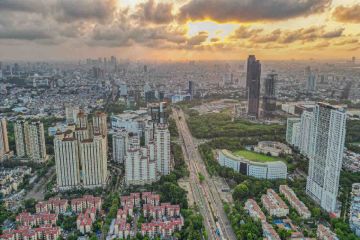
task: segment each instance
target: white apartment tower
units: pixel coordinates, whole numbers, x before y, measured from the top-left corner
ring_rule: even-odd
[[[295,147],[299,147],[300,145],[300,136],[301,126],[300,122],[297,122],[293,124],[292,135],[291,145],[293,145]]]
[[[67,106],[65,107],[65,111],[66,123],[69,124],[76,124],[77,122],[77,117],[80,111],[79,107],[77,106]]]
[[[301,116],[300,129],[300,138],[299,147],[302,154],[309,157],[312,151],[314,139],[313,140],[314,134],[314,113],[309,111],[304,111]]]
[[[16,143],[16,153],[17,157],[24,157],[28,155],[26,147],[29,141],[28,140],[28,136],[27,132],[28,128],[27,125],[29,124],[25,121],[23,120],[19,120],[14,123],[15,145]]]
[[[157,172],[161,174],[162,175],[168,175],[170,172],[170,160],[171,156],[170,151],[170,132],[169,132],[167,124],[160,124],[162,123],[155,125],[155,129],[154,138],[156,155],[157,167]]]
[[[107,175],[107,152],[106,141],[104,136],[97,134],[91,139],[84,140],[80,142],[79,151],[81,166],[82,169],[83,185],[85,188],[89,188],[100,187],[106,185]]]
[[[83,111],[81,109],[77,115],[76,129],[77,128],[81,128],[81,129],[89,127],[88,126],[87,114]]]
[[[103,112],[96,112],[93,117],[93,124],[94,134],[100,134],[104,136],[107,136],[107,131],[108,133],[107,126],[107,114]]]
[[[335,107],[324,103],[318,103],[314,110],[314,127],[313,131],[314,137],[314,148],[310,156],[308,177],[307,180],[306,191],[308,195],[320,204],[323,209],[329,212],[334,212],[336,208],[336,202],[338,193],[340,172],[342,163],[344,149],[346,126],[346,113],[344,109],[339,107]]]
[[[93,129],[92,135],[99,134],[100,134],[105,137],[106,149],[107,152],[108,144],[108,137],[107,118],[107,114],[103,112],[96,112],[93,117],[92,120],[92,131]]]
[[[71,130],[64,133],[59,132],[55,135],[54,142],[55,161],[56,167],[57,184],[60,190],[67,190],[72,188],[79,187],[81,183],[80,172],[80,165],[78,149],[78,141],[74,138],[74,134]]]
[[[127,185],[140,185],[149,184],[157,180],[156,175],[156,161],[151,161],[149,154],[151,154],[148,148],[141,148],[136,145],[128,147],[130,148],[127,151],[125,162],[125,181]]]
[[[90,138],[89,132],[87,128],[75,128],[75,133],[74,131],[75,137],[78,141],[80,143],[82,141]]]
[[[32,122],[27,125],[29,129],[25,132],[28,133],[28,137],[29,143],[28,141],[29,157],[34,161],[43,162],[47,160],[45,137],[43,124],[39,121],[35,122]]]
[[[286,139],[286,141],[287,143],[292,145],[293,137],[294,133],[293,135],[293,129],[294,129],[293,125],[300,122],[301,121],[300,118],[288,118],[287,121]]]
[[[113,157],[113,160],[118,163],[124,163],[124,159],[125,159],[127,145],[128,139],[128,134],[126,130],[125,129],[121,129],[114,132],[112,136]]]
[[[145,144],[145,145],[150,144],[148,143],[154,139],[154,125],[153,121],[149,121],[145,123],[147,124],[146,125],[144,130]]]
[[[0,161],[1,161],[6,158],[6,154],[7,154],[10,152],[8,139],[7,126],[7,122],[5,118],[1,118],[3,119],[0,119]]]

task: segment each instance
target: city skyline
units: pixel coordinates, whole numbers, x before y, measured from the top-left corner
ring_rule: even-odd
[[[252,54],[263,60],[310,59],[348,59],[360,53],[359,30],[360,17],[356,13],[360,8],[360,4],[355,0],[345,0],[269,1],[265,4],[258,0],[242,2],[234,0],[209,1],[181,0],[174,1],[160,0],[145,0],[137,1],[121,0],[64,1],[5,0],[0,2],[0,48],[3,60],[76,60],[96,56],[114,55],[122,59],[166,61],[209,60],[234,60],[245,59],[247,55]]]

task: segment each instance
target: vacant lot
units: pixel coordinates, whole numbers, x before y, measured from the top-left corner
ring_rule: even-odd
[[[284,136],[285,132],[285,126],[277,125],[272,125],[258,124],[243,120],[231,121],[231,117],[229,115],[222,113],[213,113],[209,114],[200,115],[196,114],[191,114],[187,120],[190,130],[195,138],[205,138],[228,137],[251,137],[271,135],[274,136]]]

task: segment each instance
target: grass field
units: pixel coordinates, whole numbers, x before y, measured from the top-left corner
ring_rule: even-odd
[[[269,156],[262,154],[246,150],[245,150],[234,151],[234,155],[246,158],[247,159],[252,161],[265,162],[279,161],[283,161],[283,159],[276,157]]]
[[[233,122],[230,115],[226,113],[212,113],[200,115],[195,111],[193,111],[197,114],[191,114],[187,120],[190,130],[194,137],[199,138],[206,138],[229,137],[250,137],[277,136],[285,136],[285,125],[277,125],[275,124],[269,125],[253,123],[245,120],[237,120]]]

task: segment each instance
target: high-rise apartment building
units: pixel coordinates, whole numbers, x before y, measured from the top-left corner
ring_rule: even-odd
[[[76,126],[73,124],[68,125],[68,130],[63,133],[57,133],[54,142],[55,156],[57,179],[57,183],[60,190],[66,190],[71,188],[80,187],[91,188],[100,187],[106,185],[107,177],[107,146],[106,137],[101,134],[101,132],[104,128],[101,115],[97,120],[97,116],[93,118],[93,122],[97,126],[95,135],[92,134],[92,122],[88,123],[87,115],[81,110],[77,115],[77,119]],[[107,132],[107,128],[103,131]]]
[[[89,132],[90,131],[86,128],[75,128],[75,133],[74,131],[75,137],[78,141],[79,143],[84,140],[91,138]]]
[[[316,73],[313,72],[309,66],[305,69],[305,74],[307,79],[305,80],[307,80],[306,84],[306,88],[308,93],[315,92],[316,90],[316,85],[317,77]]]
[[[93,124],[94,134],[100,134],[106,137],[107,137],[108,132],[107,123],[107,114],[103,112],[96,112],[94,115],[92,120]]]
[[[311,153],[313,148],[314,136],[314,129],[313,131],[314,125],[314,116],[313,112],[308,111],[304,111],[301,116],[300,129],[300,135],[299,148],[301,153],[306,156],[310,156]]]
[[[165,102],[162,102],[158,103],[154,103],[148,104],[148,113],[151,117],[151,120],[155,123],[166,123],[168,120],[167,107],[167,103]]]
[[[263,106],[264,116],[271,116],[276,110],[276,84],[278,77],[278,75],[274,73],[271,73],[267,75],[265,79],[265,90],[263,100]]]
[[[76,129],[77,128],[81,128],[81,129],[89,127],[88,126],[88,119],[87,114],[83,111],[81,109],[77,115]]]
[[[28,155],[28,153],[26,147],[29,141],[28,140],[28,136],[27,132],[28,128],[27,125],[29,124],[25,121],[23,120],[19,120],[14,123],[14,130],[16,149],[16,153],[17,157],[24,157]]]
[[[25,133],[29,134],[28,135],[28,145],[27,145],[29,150],[28,153],[29,156],[32,161],[43,162],[47,160],[46,146],[45,141],[45,136],[43,124],[39,121],[35,121],[37,122],[31,122],[27,125],[28,129]]]
[[[19,120],[15,122],[14,127],[16,147],[16,152],[18,157],[26,157],[30,158],[30,160],[38,162],[43,162],[47,160],[47,159],[44,128],[42,123],[38,121],[34,122],[28,122],[23,120]]]
[[[108,144],[108,135],[107,118],[107,114],[103,112],[96,112],[93,117],[92,120],[92,131],[91,136],[94,135],[98,134],[102,135],[105,139],[105,143],[106,149],[107,152]]]
[[[329,212],[335,212],[339,185],[340,169],[341,171],[344,150],[346,127],[346,111],[342,108],[323,103],[318,103],[314,109],[314,126],[313,130],[314,138],[314,148],[310,154],[309,169],[307,180],[306,191],[309,196],[321,205],[323,209]]]
[[[148,121],[148,123],[147,121],[144,129],[144,133],[145,145],[147,145],[151,142],[149,141],[153,141],[154,137],[154,125],[153,121]]]
[[[299,148],[300,144],[300,135],[301,127],[300,122],[297,122],[293,124],[292,134],[291,145],[295,147]]]
[[[76,124],[77,122],[77,117],[80,111],[80,110],[78,106],[66,106],[65,109],[65,115],[67,124]]]
[[[57,185],[60,190],[67,190],[73,188],[79,187],[81,183],[80,171],[80,167],[78,143],[77,139],[74,137],[74,133],[70,130],[64,133],[58,132],[55,136],[54,141],[54,145],[55,159],[56,169]]]
[[[170,160],[171,156],[170,151],[170,132],[169,132],[167,124],[157,124],[155,127],[154,139],[156,152],[157,170],[161,175],[166,175],[170,173],[171,167]]]
[[[134,144],[136,145],[129,145],[129,148],[127,150],[125,164],[125,181],[127,185],[138,185],[149,184],[157,180],[156,167],[156,161],[151,157],[154,157],[154,145],[149,146],[149,145],[145,148],[139,147],[141,146]]]
[[[260,86],[261,66],[260,61],[255,59],[257,58],[253,55],[248,56],[247,65],[247,70],[246,87],[247,91],[248,107],[248,111],[247,111],[249,116],[252,117],[258,118],[259,114],[260,91]]]
[[[84,187],[89,188],[100,187],[106,185],[107,177],[107,150],[106,141],[105,137],[100,134],[95,134],[93,138],[81,141],[79,147],[79,152],[81,165],[82,181]]]
[[[193,81],[188,81],[188,94],[190,94],[191,101],[193,99],[194,91],[194,85]]]
[[[112,136],[113,160],[114,161],[118,163],[124,163],[125,158],[126,154],[126,150],[128,141],[128,133],[125,129],[121,129],[115,131]]]
[[[301,119],[299,118],[288,118],[287,121],[286,139],[286,142],[291,145],[293,145],[294,137],[295,137],[294,134],[294,124],[299,123],[300,123]]]
[[[1,118],[0,121],[0,161],[4,160],[9,152],[10,152],[9,145],[7,127],[7,121],[5,118]]]

